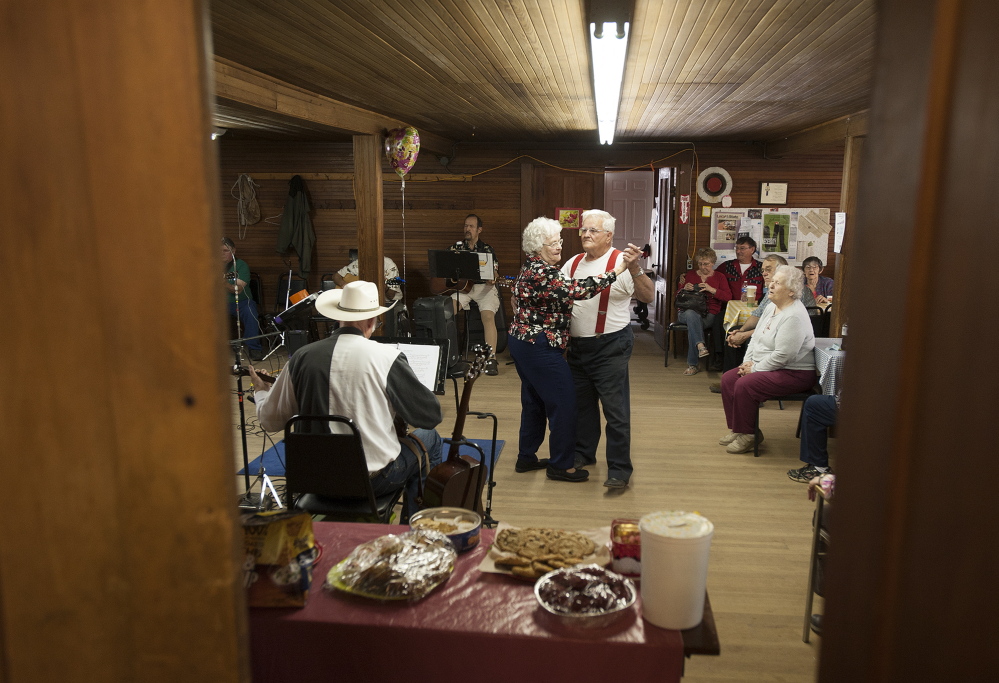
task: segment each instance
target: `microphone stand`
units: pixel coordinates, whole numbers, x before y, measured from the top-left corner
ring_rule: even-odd
[[[249,472],[248,448],[246,434],[246,421],[245,417],[243,377],[248,375],[248,370],[242,366],[241,359],[242,343],[247,340],[273,336],[279,333],[271,333],[254,337],[238,339],[230,341],[234,355],[234,364],[231,371],[237,378],[237,391],[241,438],[242,455],[245,491],[238,501],[238,508],[245,509],[264,510],[268,493],[272,496],[279,508],[284,507],[272,482],[266,473],[262,461],[256,478],[251,484]],[[252,494],[251,490],[258,482],[262,483],[260,495]]]

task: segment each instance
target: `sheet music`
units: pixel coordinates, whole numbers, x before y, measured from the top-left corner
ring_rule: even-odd
[[[479,269],[480,279],[487,281],[494,279],[495,274],[492,254],[476,252],[479,258]]]
[[[436,344],[408,344],[402,343],[389,345],[403,352],[406,356],[407,360],[420,382],[432,392],[436,390],[441,348]]]

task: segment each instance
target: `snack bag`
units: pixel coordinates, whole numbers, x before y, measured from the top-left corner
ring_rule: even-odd
[[[304,607],[312,582],[312,568],[319,555],[312,528],[312,517],[307,513],[278,510],[267,512],[243,515],[241,519],[244,531],[245,562],[243,566],[248,605],[258,607]]]

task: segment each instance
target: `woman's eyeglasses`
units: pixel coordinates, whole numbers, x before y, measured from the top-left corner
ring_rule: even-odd
[[[563,238],[557,240],[550,243],[544,243],[543,246],[551,248],[558,246],[562,246],[564,242]]]

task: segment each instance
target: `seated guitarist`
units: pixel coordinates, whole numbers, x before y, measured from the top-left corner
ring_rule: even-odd
[[[325,291],[316,301],[315,308],[321,315],[341,322],[341,327],[329,337],[307,345],[297,351],[270,388],[251,365],[249,371],[254,384],[256,409],[260,424],[268,431],[279,431],[293,415],[341,415],[353,419],[360,433],[373,491],[376,497],[405,487],[405,521],[416,510],[421,469],[416,453],[405,442],[416,436],[429,454],[429,470],[441,462],[442,440],[434,428],[444,418],[437,397],[419,381],[403,353],[393,347],[370,340],[379,316],[389,310],[378,301],[378,290],[374,283],[355,280],[341,289]],[[410,436],[400,438],[395,427],[396,421],[417,427]],[[333,429],[347,429],[334,424]]]
[[[495,281],[498,276],[498,262],[494,251],[491,246],[480,240],[482,229],[482,221],[476,214],[469,214],[464,221],[464,239],[449,247],[453,251],[468,251],[492,254],[494,266],[494,279],[473,284],[467,292],[459,291],[452,295],[454,310],[457,315],[458,305],[464,310],[470,310],[469,301],[475,301],[478,306],[483,327],[485,341],[494,354],[487,360],[484,371],[486,375],[498,376],[498,364],[494,355],[497,344],[497,332],[495,322],[495,313],[499,310],[500,302],[495,286]]]
[[[393,260],[386,256],[384,260],[384,279],[386,283],[386,299],[392,301],[397,301],[403,297],[401,286],[397,283],[400,276],[399,269]],[[333,280],[341,290],[349,282],[359,280],[359,261],[356,249],[350,249],[351,262],[333,275]],[[396,281],[390,285],[388,281]]]

